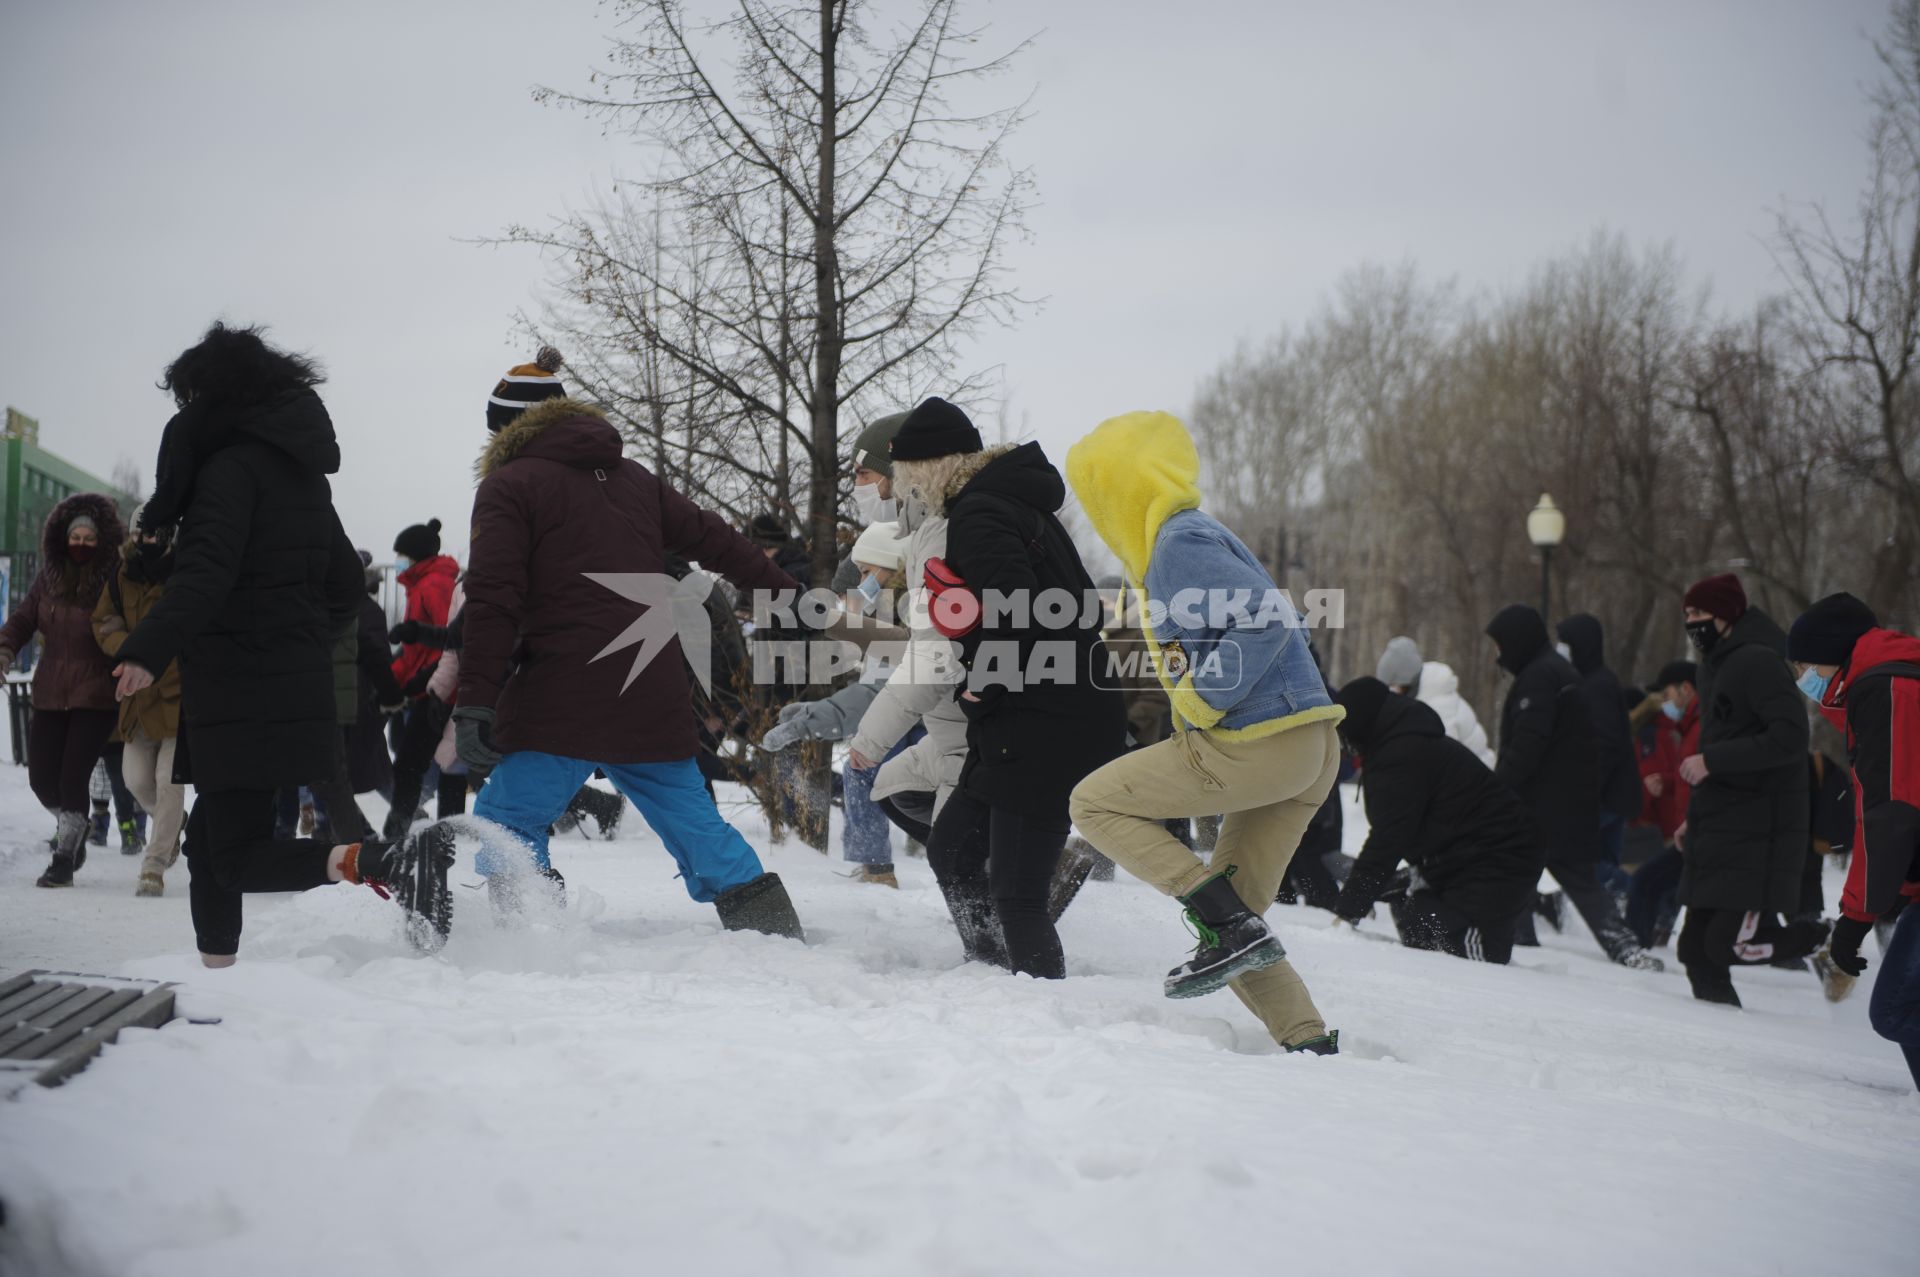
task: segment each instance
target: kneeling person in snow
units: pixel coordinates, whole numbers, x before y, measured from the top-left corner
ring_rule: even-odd
[[[547,831],[598,766],[662,838],[694,900],[714,903],[724,926],[800,937],[802,931],[784,888],[713,804],[695,760],[699,749],[688,678],[669,604],[667,558],[673,553],[718,570],[742,589],[792,590],[800,585],[716,515],[699,509],[623,453],[620,436],[600,410],[540,384],[533,372],[558,358],[514,370],[489,399],[489,426],[496,431],[480,455],[465,592],[465,631],[454,718],[458,753],[473,771],[491,774],[475,805],[475,816],[502,827],[527,847],[536,870],[548,869]],[[481,853],[479,871],[490,878],[515,868],[497,847]]]
[[[1541,863],[1529,814],[1514,795],[1468,747],[1447,735],[1437,713],[1425,703],[1389,691],[1380,680],[1362,677],[1344,686],[1335,701],[1347,711],[1339,731],[1360,756],[1369,829],[1367,841],[1341,892],[1334,912],[1349,925],[1357,925],[1377,899],[1387,899],[1403,944],[1504,965],[1512,954],[1515,920],[1531,906]],[[1395,868],[1403,861],[1412,869],[1406,881],[1396,882]]]
[[[1219,522],[1199,511],[1198,455],[1182,423],[1167,414],[1142,412],[1110,419],[1068,451],[1067,472],[1095,530],[1118,556],[1133,588],[1147,595],[1145,635],[1183,731],[1104,765],[1078,784],[1070,802],[1074,822],[1096,849],[1185,905],[1202,941],[1193,959],[1168,973],[1166,993],[1185,998],[1229,986],[1287,1050],[1332,1054],[1338,1045],[1261,915],[1272,904],[1302,835],[1336,782],[1341,754],[1335,727],[1344,712],[1331,703],[1296,614],[1263,623],[1276,586],[1251,553]],[[1250,624],[1231,617],[1223,628],[1188,625],[1167,604],[1177,590],[1231,591],[1264,603]],[[1166,818],[1225,813],[1210,866],[1201,862],[1165,828]],[[1191,668],[1174,679],[1165,659],[1178,646]],[[1219,674],[1209,672],[1218,657],[1226,658]]]

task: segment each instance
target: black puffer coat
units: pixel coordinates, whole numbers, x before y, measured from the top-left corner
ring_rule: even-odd
[[[205,791],[269,789],[328,777],[332,767],[337,720],[332,663],[333,637],[354,624],[363,592],[363,571],[332,506],[328,475],[339,470],[340,455],[328,413],[313,390],[300,387],[254,405],[191,404],[170,422],[162,446],[160,491],[181,507],[174,566],[165,595],[122,646],[119,657],[159,674],[178,659],[183,677],[183,735],[175,777]],[[148,518],[162,515],[149,503]]]
[[[1627,819],[1637,818],[1644,802],[1638,760],[1621,683],[1604,661],[1604,632],[1600,620],[1589,614],[1576,614],[1561,621],[1556,633],[1568,647],[1594,729],[1602,811]]]
[[[1698,693],[1702,706],[1699,748],[1709,770],[1706,779],[1692,788],[1688,811],[1680,901],[1696,908],[1793,912],[1798,904],[1800,876],[1809,847],[1810,801],[1808,755],[1810,734],[1807,703],[1796,687],[1785,657],[1785,634],[1764,612],[1750,607],[1699,664]]]
[[[1120,692],[1095,686],[1092,676],[1101,620],[1099,609],[1079,606],[1096,589],[1056,513],[1065,499],[1065,481],[1036,442],[975,454],[950,481],[943,505],[948,521],[946,561],[978,596],[1025,594],[1031,601],[1050,589],[1068,592],[1079,610],[1068,628],[1043,627],[1034,608],[1026,626],[984,623],[962,641],[962,660],[978,702],[960,700],[968,721],[968,753],[958,785],[990,804],[1065,825],[1070,792],[1083,777],[1123,752],[1127,728]],[[1010,687],[1010,672],[1036,673],[1045,662],[1058,672]]]
[[[1448,736],[1434,709],[1410,697],[1388,692],[1370,716],[1344,694],[1340,702],[1349,709],[1340,731],[1361,755],[1361,787],[1369,824],[1368,839],[1341,893],[1335,912],[1351,921],[1363,918],[1401,861],[1416,868],[1427,886],[1482,927],[1509,922],[1531,904],[1542,863],[1528,812],[1471,750]]]
[[[1549,644],[1545,621],[1527,605],[1512,605],[1498,613],[1486,630],[1500,648],[1500,664],[1515,676],[1504,703],[1495,773],[1527,806],[1549,863],[1589,863],[1599,858],[1599,789],[1594,732],[1576,672]]]

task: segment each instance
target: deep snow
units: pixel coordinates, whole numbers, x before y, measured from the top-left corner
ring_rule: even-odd
[[[1133,880],[1090,884],[1062,924],[1071,978],[1051,985],[964,966],[925,861],[901,861],[902,891],[855,885],[797,841],[773,849],[745,806],[727,805],[796,898],[811,944],[719,932],[711,910],[688,902],[664,853],[630,810],[619,841],[555,840],[573,905],[514,931],[494,926],[481,893],[460,890],[454,939],[432,960],[406,951],[392,906],[349,886],[251,900],[240,965],[208,973],[192,958],[182,863],[162,901],[132,897],[135,861],[97,850],[73,891],[36,891],[45,819],[13,768],[0,769],[0,970],[47,967],[181,981],[183,1014],[220,1023],[130,1032],[72,1083],[0,1103],[0,1270],[25,1274],[511,1274],[546,1273],[1095,1274],[1207,1272],[1913,1274],[1913,1202],[1920,1187],[1920,1109],[1897,1051],[1864,1026],[1865,987],[1835,1009],[1805,974],[1741,972],[1744,1013],[1692,1003],[1682,976],[1627,973],[1574,933],[1495,969],[1326,930],[1326,914],[1280,907],[1270,915],[1346,1050],[1339,1059],[1284,1057],[1230,995],[1168,1002],[1158,980],[1189,944],[1172,904]]]

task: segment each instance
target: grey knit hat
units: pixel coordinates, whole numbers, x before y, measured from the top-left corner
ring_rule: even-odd
[[[1377,662],[1375,678],[1391,687],[1412,687],[1417,685],[1423,664],[1421,654],[1414,640],[1407,636],[1398,636],[1390,640]]]

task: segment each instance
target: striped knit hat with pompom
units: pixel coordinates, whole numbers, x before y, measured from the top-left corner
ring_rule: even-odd
[[[564,363],[561,353],[551,346],[542,346],[531,363],[515,366],[497,383],[487,402],[487,424],[490,432],[497,432],[532,404],[546,399],[564,396],[565,388],[556,374]]]

